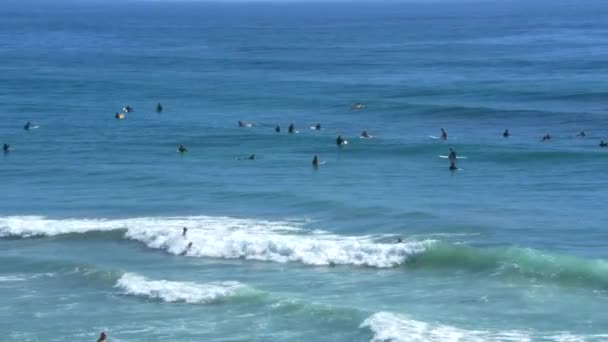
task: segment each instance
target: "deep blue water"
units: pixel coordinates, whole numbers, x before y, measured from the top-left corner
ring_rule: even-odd
[[[327,3],[207,3],[138,1],[125,3],[66,3],[9,2],[0,12],[0,143],[10,143],[11,151],[0,156],[0,330],[9,341],[93,341],[101,330],[109,331],[109,341],[304,341],[489,341],[600,341],[608,339],[608,261],[606,221],[608,148],[599,148],[600,140],[608,140],[608,6],[600,1],[572,2]],[[454,173],[444,158],[451,146],[462,156]],[[128,104],[136,110],[116,121],[113,114]],[[310,162],[316,153],[326,164],[314,169]],[[442,127],[448,132],[448,140],[433,139]],[[350,141],[345,147],[335,146],[338,134]],[[294,123],[299,134],[287,134],[288,124]],[[253,127],[238,128],[238,120],[253,123]],[[182,155],[175,151],[180,143],[189,149]],[[256,153],[256,161],[236,159]],[[191,228],[185,238],[180,235],[183,225]],[[39,128],[24,131],[27,120]],[[367,108],[352,110],[353,103],[363,103]],[[358,138],[365,129],[374,139]],[[154,111],[157,102],[164,104],[161,114]],[[308,128],[321,122],[321,132]],[[552,141],[539,141],[549,132]]]

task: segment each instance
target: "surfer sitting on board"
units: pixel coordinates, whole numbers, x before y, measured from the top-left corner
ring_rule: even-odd
[[[455,163],[457,158],[456,151],[452,148],[450,148],[450,152],[448,156],[450,163]]]
[[[104,332],[102,332],[99,337],[97,341],[98,342],[106,342],[106,340],[107,334]]]
[[[161,113],[163,111],[163,107],[161,103],[159,102],[156,107],[156,111],[157,113]]]
[[[4,143],[3,146],[3,152],[5,153],[9,152],[10,146],[9,144]]]
[[[371,138],[371,136],[365,131],[364,130],[361,134],[361,137],[364,138]]]
[[[551,139],[551,138],[550,134],[547,133],[544,137],[543,135],[542,141],[546,141]]]
[[[315,167],[319,166],[319,162],[318,157],[319,156],[315,155],[312,161],[312,165]]]
[[[606,142],[602,140],[603,141],[601,141],[599,146],[602,147],[608,147],[608,142]]]
[[[292,134],[295,133],[295,127],[293,123],[290,123],[289,127],[288,128],[288,133]]]
[[[447,133],[442,127],[441,130],[441,137],[439,137],[443,140],[447,140]]]
[[[321,124],[319,123],[318,122],[315,126],[315,130],[321,130]]]
[[[182,144],[180,144],[178,148],[178,152],[183,153],[188,151],[186,147]]]
[[[342,137],[343,136],[339,135],[336,140],[337,145],[340,146],[344,145],[345,141]]]
[[[581,131],[578,135],[577,133],[577,137],[582,137],[582,138],[586,137],[586,135],[585,131]]]
[[[31,122],[28,121],[25,125],[24,128],[24,130],[29,130],[31,126]]]
[[[279,133],[281,130],[280,126],[278,123],[275,127],[275,132]]]
[[[508,138],[510,135],[509,129],[506,129],[503,134],[504,139],[505,138]]]

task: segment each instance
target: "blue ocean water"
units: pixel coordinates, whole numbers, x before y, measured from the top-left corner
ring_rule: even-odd
[[[12,145],[0,158],[0,328],[6,341],[92,341],[104,330],[113,341],[608,341],[608,261],[606,221],[608,149],[598,147],[600,140],[608,140],[608,5],[599,1],[574,2],[318,3],[77,2],[47,3],[13,1],[0,11],[0,142]],[[448,171],[449,147],[460,155],[457,172]],[[135,111],[118,121],[113,115],[128,103]],[[339,134],[350,142],[339,149],[334,141]],[[316,168],[310,164],[315,154],[326,163]],[[448,140],[434,139],[442,127],[448,132]],[[288,124],[294,124],[299,134],[287,134]],[[184,155],[175,151],[180,143],[189,149]],[[375,138],[358,138],[363,129]],[[353,103],[364,103],[364,109],[351,109]],[[239,119],[254,126],[237,127]],[[23,130],[29,120],[37,129]],[[238,160],[255,153],[256,160]],[[548,132],[554,139],[540,142]],[[321,122],[322,131],[309,129]],[[165,110],[155,112],[158,101]]]

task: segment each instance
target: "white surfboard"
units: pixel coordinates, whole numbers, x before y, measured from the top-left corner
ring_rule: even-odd
[[[438,155],[439,158],[448,159],[449,157],[450,156],[444,155]],[[460,159],[466,159],[469,157],[465,156],[458,156],[455,158]]]

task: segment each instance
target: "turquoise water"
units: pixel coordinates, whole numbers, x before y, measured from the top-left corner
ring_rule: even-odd
[[[115,341],[608,341],[608,261],[606,221],[608,150],[598,147],[600,140],[608,140],[608,67],[608,6],[598,1],[547,3],[358,4],[133,2],[125,4],[50,4],[11,2],[0,11],[0,143],[10,143],[11,151],[0,156],[0,329],[3,341],[92,341],[104,330]],[[462,156],[454,173],[444,158],[451,146]],[[128,104],[136,110],[116,121],[113,114]],[[315,170],[310,164],[315,153],[326,163]],[[334,140],[341,133],[350,143],[338,149]],[[442,127],[448,132],[448,140],[433,139]],[[188,153],[175,153],[179,143],[187,146]],[[351,110],[352,103],[365,103],[365,109]],[[157,101],[165,106],[161,114],[154,111]],[[299,134],[286,133],[293,121]],[[27,120],[39,128],[24,131]],[[363,129],[375,138],[359,139]],[[255,152],[256,160],[237,160]],[[239,129],[238,120],[255,124]],[[308,129],[320,121],[322,131]],[[548,132],[553,140],[539,141]],[[575,137],[583,129],[588,137]]]

